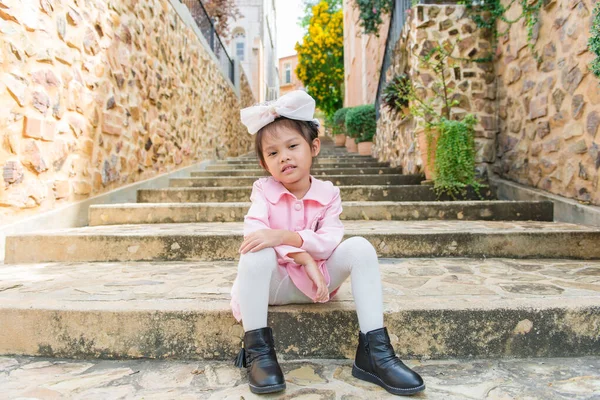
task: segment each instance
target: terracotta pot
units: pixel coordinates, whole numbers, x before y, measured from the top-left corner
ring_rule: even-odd
[[[358,151],[358,147],[356,143],[355,144],[355,139],[348,136],[346,137],[345,146],[348,152],[352,153],[356,153]]]
[[[372,148],[373,142],[361,142],[359,143],[358,144],[358,151],[359,155],[363,155],[370,156],[372,155]]]
[[[342,134],[337,134],[339,135],[335,135],[335,146],[336,146],[340,147],[345,145],[346,140],[346,136]]]
[[[431,143],[432,148],[431,151],[428,151],[428,142],[427,137],[428,133],[424,130],[420,130],[415,133],[417,137],[422,163],[426,180],[435,180],[435,150],[437,143],[437,131],[435,130],[430,132],[433,136]]]

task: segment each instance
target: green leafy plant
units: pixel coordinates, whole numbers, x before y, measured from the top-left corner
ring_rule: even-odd
[[[374,34],[379,38],[379,27],[383,22],[382,15],[390,13],[394,5],[394,0],[354,0],[354,7],[359,10],[359,23],[363,30],[363,34]]]
[[[376,114],[374,105],[368,104],[354,107],[347,112],[345,121],[347,134],[351,137],[354,138],[356,143],[371,141],[375,135],[376,131]]]
[[[346,134],[346,129],[345,125],[346,117],[347,112],[352,108],[348,107],[342,108],[337,110],[334,114],[332,118],[332,135]]]
[[[410,78],[405,74],[399,74],[394,76],[382,91],[382,100],[385,106],[391,111],[400,112],[404,109],[408,108],[410,102],[411,90],[411,85]]]
[[[482,186],[475,178],[475,153],[474,130],[477,120],[471,113],[459,121],[442,118],[437,125],[438,133],[436,150],[434,190],[438,196],[445,193],[454,198],[464,193],[470,185],[478,194]]]
[[[596,77],[600,78],[600,2],[596,4],[593,13],[594,17],[590,30],[590,36],[588,42],[588,46],[590,51],[596,56],[594,60],[590,63],[590,68],[592,72]]]
[[[471,18],[479,28],[489,29],[493,35],[493,50],[486,59],[491,60],[492,56],[497,48],[497,38],[506,35],[510,29],[512,25],[524,19],[527,29],[528,46],[533,56],[536,60],[540,61],[539,55],[534,48],[535,44],[534,33],[536,25],[540,24],[539,15],[541,7],[546,3],[542,0],[511,0],[505,5],[502,4],[502,0],[463,0],[460,3],[465,5],[468,12]],[[521,13],[513,19],[506,18],[507,11],[517,5],[521,7]],[[506,22],[507,26],[505,30],[501,32],[497,28],[498,21]]]

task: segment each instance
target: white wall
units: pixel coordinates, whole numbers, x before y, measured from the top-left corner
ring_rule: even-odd
[[[267,87],[276,87],[278,91],[279,82],[277,70],[277,46],[276,13],[274,0],[236,0],[242,17],[232,23],[231,28],[232,33],[238,27],[243,28],[246,34],[245,45],[245,59],[241,64],[249,80],[255,96],[258,101],[265,101],[267,97]],[[231,40],[229,47],[231,54],[236,56],[235,40]],[[254,46],[261,47],[253,51]]]

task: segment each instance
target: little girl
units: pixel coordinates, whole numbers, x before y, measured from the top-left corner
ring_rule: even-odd
[[[241,118],[251,134],[256,134],[255,146],[260,165],[270,173],[270,177],[258,179],[254,184],[251,196],[251,206],[244,220],[244,239],[241,245],[238,273],[232,289],[232,311],[237,320],[242,322],[245,333],[244,344],[236,362],[237,367],[247,367],[250,389],[254,393],[270,393],[285,390],[286,384],[275,354],[272,330],[267,325],[267,306],[297,303],[328,302],[342,284],[350,275],[360,329],[358,346],[352,372],[355,377],[381,386],[391,393],[401,395],[413,394],[424,390],[425,386],[421,377],[402,363],[396,356],[383,321],[382,290],[377,255],[372,245],[363,237],[353,237],[341,243],[343,236],[343,226],[339,218],[342,211],[340,192],[331,182],[318,180],[310,175],[312,159],[319,154],[318,122],[312,119],[316,102],[304,91],[294,91],[266,105],[258,105],[241,110]]]

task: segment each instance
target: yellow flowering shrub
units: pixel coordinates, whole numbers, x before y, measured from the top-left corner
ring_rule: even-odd
[[[335,111],[342,107],[343,101],[342,87],[344,76],[343,43],[343,13],[341,9],[332,13],[328,11],[329,7],[327,1],[322,1],[313,7],[307,34],[303,37],[303,43],[297,43],[295,48],[298,54],[299,62],[295,73],[307,89],[308,93],[315,99],[317,108],[323,111],[326,116],[331,117]]]

